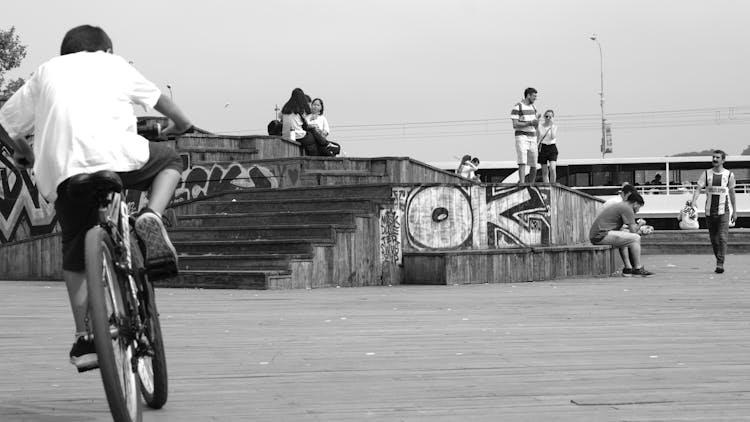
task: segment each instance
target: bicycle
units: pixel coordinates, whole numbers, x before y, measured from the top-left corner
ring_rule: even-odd
[[[141,422],[142,406],[139,393],[150,408],[159,409],[167,402],[168,384],[166,358],[153,286],[148,276],[159,272],[176,274],[176,267],[150,268],[148,272],[144,267],[142,250],[143,246],[133,229],[135,217],[128,214],[128,207],[124,200],[122,181],[116,173],[109,171],[100,171],[92,174],[79,174],[70,179],[68,190],[70,196],[80,198],[90,194],[98,208],[98,224],[87,231],[85,241],[85,255],[89,310],[87,323],[94,342],[103,383],[110,410],[116,422]]]

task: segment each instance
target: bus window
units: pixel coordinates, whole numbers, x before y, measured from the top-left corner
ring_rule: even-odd
[[[692,182],[697,182],[700,177],[702,173],[706,171],[706,169],[687,169],[685,170],[680,170],[680,179],[684,184],[688,184]]]
[[[733,168],[735,169],[731,169],[731,170],[734,174],[737,181],[750,179],[750,168]]]
[[[634,173],[634,185],[643,185],[647,182],[651,180],[650,179],[646,179],[645,170],[635,170]]]
[[[589,173],[574,173],[569,175],[573,178],[573,186],[578,186],[582,187],[591,186],[589,179]]]
[[[600,170],[592,172],[593,186],[609,186],[613,184],[612,173],[611,171],[604,171]]]
[[[615,182],[616,185],[620,185],[625,182],[632,184],[634,183],[634,175],[632,171],[619,171],[617,174],[617,178]]]

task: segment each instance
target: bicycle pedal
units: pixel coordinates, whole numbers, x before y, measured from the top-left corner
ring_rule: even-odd
[[[76,366],[76,368],[79,374],[80,373],[87,372],[92,370],[99,369],[99,367],[98,362],[94,362],[94,363],[87,366],[82,366],[80,367]]]
[[[178,274],[178,268],[176,262],[168,258],[166,259],[155,260],[148,263],[146,270],[149,280],[153,281],[173,277]]]

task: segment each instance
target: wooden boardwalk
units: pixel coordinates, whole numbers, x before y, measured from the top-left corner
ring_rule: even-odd
[[[646,256],[646,266],[659,274],[651,278],[606,278],[498,285],[373,287],[290,291],[257,291],[158,289],[170,374],[170,398],[164,410],[144,412],[144,421],[682,421],[750,421],[750,262],[745,254],[729,256],[725,275],[714,275],[711,255]],[[63,284],[54,282],[0,282],[0,422],[72,422],[110,420],[98,371],[78,375],[66,359],[72,336],[72,320]]]

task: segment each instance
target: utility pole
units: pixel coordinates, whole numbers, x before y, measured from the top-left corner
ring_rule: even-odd
[[[604,84],[603,61],[603,55],[601,43],[600,43],[596,34],[594,34],[589,38],[593,41],[598,45],[600,56],[600,79],[601,87],[600,93],[601,121],[601,146],[602,158],[604,158],[605,154],[611,151],[611,145],[607,145],[606,122],[604,107]]]

